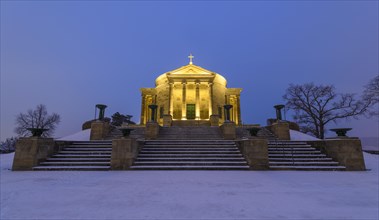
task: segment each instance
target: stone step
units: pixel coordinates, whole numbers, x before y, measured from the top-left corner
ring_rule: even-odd
[[[63,150],[58,153],[60,154],[81,154],[85,155],[90,154],[88,155],[95,154],[111,154],[111,151],[67,151]]]
[[[197,151],[201,152],[206,151],[212,152],[223,151],[237,151],[239,150],[235,147],[227,148],[216,147],[212,148],[195,148],[197,149],[191,148],[177,148],[179,147],[173,148],[168,148],[164,147],[158,148],[150,148],[144,147],[143,150],[144,152],[157,151],[168,151],[172,152],[185,151]]]
[[[316,151],[316,149],[314,148],[306,147],[298,148],[300,147],[292,148],[276,148],[270,147],[272,148],[268,148],[268,151],[287,151],[285,152],[289,151],[287,152],[296,151]]]
[[[268,148],[314,148],[310,145],[268,145]]]
[[[109,158],[110,160],[111,156],[109,155],[92,155],[76,154],[56,154],[51,157],[52,158]]]
[[[277,140],[279,141],[270,141],[269,140],[268,145],[307,145],[307,143],[306,142],[298,141],[281,141]]]
[[[113,149],[111,148],[85,148],[79,147],[81,148],[77,147],[69,147],[62,149],[65,151],[110,151]]]
[[[324,158],[327,156],[324,154],[294,154],[296,155],[288,154],[271,154],[271,152],[268,156],[270,157],[268,158],[293,158],[291,157],[296,158]]]
[[[167,144],[161,143],[163,144],[149,144],[144,146],[144,148],[148,148],[163,147],[170,147],[174,148],[181,147],[201,148],[205,148],[220,147],[236,147],[236,145],[234,144],[206,144],[202,145],[196,144]]]
[[[245,159],[241,157],[231,157],[227,158],[213,157],[173,157],[166,157],[156,158],[158,157],[150,158],[140,157],[135,161],[245,161]]]
[[[139,165],[142,166],[184,166],[182,165],[189,166],[244,166],[248,164],[245,162],[225,161],[224,162],[218,161],[142,161],[137,161],[132,165],[135,166]]]
[[[110,161],[106,162],[99,162],[95,161],[87,162],[78,162],[74,161],[66,162],[52,161],[54,162],[42,162],[41,161],[40,166],[108,166],[110,165]]]
[[[110,170],[110,166],[37,166],[32,168],[34,169],[32,170],[39,171],[106,171]]]
[[[227,154],[214,154],[216,153],[210,154],[170,154],[147,154],[143,153],[138,155],[138,159],[141,158],[159,158],[170,157],[174,158],[187,157],[208,158],[211,157],[230,158],[237,157],[241,157],[243,156],[239,153]]]
[[[321,154],[321,151],[313,150],[305,151],[307,150],[301,151],[283,151],[279,150],[277,151],[269,151],[269,154],[284,154],[284,155],[288,154],[292,155],[293,154]]]
[[[167,145],[233,145],[237,144],[233,141],[226,141],[222,140],[218,141],[200,141],[192,140],[183,141],[172,140],[174,141],[166,140],[162,140],[160,141],[157,140],[153,141],[145,141],[145,145]]]
[[[67,145],[66,148],[112,148],[112,145]]]
[[[71,145],[112,145],[112,141],[74,141],[76,142],[71,142],[70,146]]]
[[[193,153],[200,154],[217,154],[215,153],[222,154],[235,153],[239,153],[239,151],[237,150],[221,150],[203,151],[194,150],[184,151],[173,151],[175,150],[169,151],[150,151],[142,149],[144,150],[140,151],[140,154],[195,154]]]
[[[325,157],[323,158],[295,158],[289,157],[287,158],[270,158],[270,161],[275,162],[281,162],[279,161],[288,162],[293,161],[300,162],[321,161],[334,161],[330,158]]]
[[[322,171],[331,170],[345,170],[345,167],[339,166],[339,162],[335,162],[330,158],[329,158],[319,150],[308,145],[304,142],[282,141],[271,141],[268,146],[269,160],[269,164],[270,170],[318,170]]]
[[[99,162],[108,162],[112,159],[110,157],[104,158],[86,158],[78,157],[76,158],[49,158],[45,161],[48,162],[68,162],[72,161],[77,162],[90,162],[94,161]]]
[[[269,162],[269,165],[272,166],[331,166],[338,165],[338,162],[330,161],[304,161],[298,162],[300,161],[295,161],[293,162]]]
[[[249,166],[188,166],[184,165],[182,166],[131,166],[131,169],[138,170],[249,170]]]
[[[270,166],[270,170],[289,170],[306,171],[344,171],[346,168],[343,166]]]

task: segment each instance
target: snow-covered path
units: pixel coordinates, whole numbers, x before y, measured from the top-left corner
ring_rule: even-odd
[[[9,170],[13,159],[13,154],[1,155],[1,219],[379,219],[379,195],[378,156],[365,154],[367,167],[372,171],[360,172],[314,172],[292,171],[120,171],[98,172],[76,172],[72,171],[60,172],[49,171],[31,172],[13,172]]]

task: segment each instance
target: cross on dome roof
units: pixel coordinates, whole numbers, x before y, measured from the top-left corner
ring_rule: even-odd
[[[189,64],[193,64],[192,60],[193,60],[194,57],[191,52],[190,55],[188,57],[190,60]]]

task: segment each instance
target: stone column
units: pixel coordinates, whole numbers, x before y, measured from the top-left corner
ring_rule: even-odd
[[[173,93],[173,88],[174,84],[173,83],[169,83],[169,105],[168,112],[169,110],[168,114],[173,116],[173,100],[174,102]]]
[[[186,88],[187,90],[186,85],[187,84],[184,80],[182,83],[183,88],[182,89],[182,119],[186,119]]]
[[[146,124],[145,113],[146,109],[145,108],[146,104],[145,106],[145,96],[144,94],[140,95],[142,96],[141,107],[141,114],[140,123],[141,125]]]
[[[208,84],[209,90],[209,116],[210,118],[213,113],[213,83],[209,82]]]
[[[240,103],[240,95],[237,95],[237,107],[236,105],[237,109],[236,108],[237,112],[237,117],[238,119],[237,124],[242,124],[241,114]]]
[[[199,88],[200,86],[200,82],[196,82],[195,85],[196,83],[196,119],[199,120],[200,118],[200,88]]]

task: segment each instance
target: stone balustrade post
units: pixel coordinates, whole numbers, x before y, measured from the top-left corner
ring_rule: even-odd
[[[12,171],[21,171],[32,170],[33,167],[38,165],[40,162],[44,161],[51,155],[55,152],[55,143],[52,138],[30,137],[28,138],[22,138],[17,141],[16,146],[15,154],[12,167]]]
[[[112,140],[112,144],[111,163],[111,169],[114,170],[129,170],[132,165],[138,154],[138,146],[137,142],[135,138],[122,138],[120,139],[116,139]]]
[[[109,134],[110,128],[110,124],[109,122],[101,121],[94,121],[91,125],[90,140],[104,140],[105,137]]]
[[[269,169],[268,150],[268,144],[267,139],[253,138],[255,139],[248,139],[240,141],[237,144],[242,154],[246,160],[248,164],[252,170],[265,170]]]

